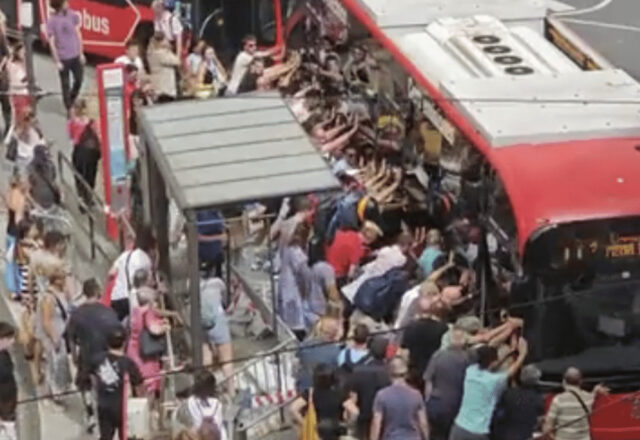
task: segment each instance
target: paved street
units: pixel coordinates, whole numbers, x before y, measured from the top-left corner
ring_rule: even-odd
[[[636,0],[564,0],[564,2],[578,8],[576,12],[565,15],[562,20],[596,50],[613,64],[624,69],[635,78],[640,78],[640,65],[637,54],[637,49],[640,42],[640,28],[638,20],[640,13],[640,1]]]
[[[78,395],[73,395],[66,399],[68,410],[62,413],[43,401],[24,404],[19,406],[18,419],[20,438],[31,440],[52,438],[63,440],[81,440],[89,437],[83,434],[81,424],[82,420],[81,403]],[[60,97],[58,95],[43,98],[38,107],[38,115],[42,130],[47,139],[54,142],[54,149],[69,153],[70,147],[66,133],[66,115]],[[52,75],[54,67],[47,54],[37,53],[34,60],[37,84],[46,91],[59,92],[58,75]],[[28,365],[20,351],[16,349],[14,355],[20,390],[20,400],[32,398],[45,392],[39,387],[34,386]],[[0,320],[6,320],[16,326],[21,310],[17,304],[10,302],[4,288],[4,284],[0,284]],[[77,273],[92,274],[92,269],[89,259],[78,255],[87,255],[85,249],[74,255]],[[0,242],[4,243],[4,235],[6,228],[6,208],[0,202]],[[85,90],[91,90],[94,82],[94,68],[87,68],[85,75]],[[4,193],[6,189],[6,174],[3,169],[3,176],[0,180],[0,192]],[[0,267],[4,268],[4,261],[0,260]],[[83,249],[87,244],[82,242]]]

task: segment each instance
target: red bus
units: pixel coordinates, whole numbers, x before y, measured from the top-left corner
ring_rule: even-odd
[[[408,96],[440,136],[438,167],[451,194],[476,214],[485,230],[485,251],[481,253],[485,311],[500,303],[495,296],[496,279],[507,280],[506,297],[513,314],[525,317],[525,335],[530,345],[530,360],[539,366],[546,381],[559,382],[567,366],[580,367],[589,383],[605,382],[613,390],[610,396],[598,399],[591,421],[594,440],[636,440],[640,438],[640,209],[640,105],[632,97],[640,93],[640,84],[623,71],[611,67],[587,46],[562,34],[547,17],[548,4],[524,0],[468,2],[441,0],[398,0],[391,2],[372,0],[341,0],[328,2],[309,0],[310,17],[323,16],[312,11],[323,10],[333,23],[319,25],[385,54],[375,60],[392,59],[382,70],[392,73],[396,96]],[[335,32],[339,22],[345,29]]]
[[[175,2],[176,6],[174,13],[180,17],[187,34],[205,38],[215,45],[224,58],[229,58],[239,50],[240,42],[243,36],[250,33],[256,35],[261,45],[267,47],[282,43],[282,14],[290,14],[290,9],[297,3],[293,0],[188,0]],[[145,44],[153,33],[153,12],[151,8],[152,0],[69,0],[69,6],[80,14],[85,53],[111,59],[122,54],[127,41],[132,38]],[[45,26],[49,13],[49,0],[33,0],[33,21],[41,40],[46,42]],[[24,0],[0,0],[0,7],[7,17],[9,28],[15,31],[20,28],[20,5]]]

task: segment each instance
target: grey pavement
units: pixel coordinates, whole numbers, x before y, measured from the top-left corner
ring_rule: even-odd
[[[82,424],[83,413],[79,394],[73,394],[63,399],[67,409],[61,412],[45,400],[37,400],[18,405],[17,425],[20,440],[54,439],[59,440],[81,440],[93,438],[84,434]],[[42,130],[47,139],[53,141],[55,150],[69,154],[71,147],[66,134],[66,115],[59,95],[42,98],[38,106],[38,115]],[[34,384],[29,366],[23,355],[21,347],[16,346],[12,352],[16,366],[16,374],[19,387],[19,400],[32,399],[45,394],[45,390]],[[37,84],[46,91],[57,92],[59,88],[58,78],[54,65],[47,55],[39,53],[35,55],[34,64]],[[82,239],[73,241],[73,253],[74,273],[86,276],[95,276],[94,266],[88,257],[88,245]],[[16,326],[22,311],[20,305],[11,302],[3,284],[0,282],[0,319],[11,323]],[[0,243],[4,243],[4,236],[6,229],[6,210],[0,200]],[[87,68],[84,90],[93,92],[94,72],[92,68]],[[0,171],[3,176],[0,180],[0,191],[3,195],[6,190],[6,167]],[[4,268],[4,261],[0,259],[0,273]]]
[[[566,24],[601,55],[614,65],[623,69],[636,79],[640,79],[640,63],[637,53],[637,49],[640,44],[640,1],[636,0],[563,0],[563,2],[578,8],[577,13],[563,16],[561,20]],[[591,9],[585,13],[579,11],[587,8]]]

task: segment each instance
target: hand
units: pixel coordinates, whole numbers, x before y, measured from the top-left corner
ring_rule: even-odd
[[[599,384],[594,387],[593,392],[596,395],[605,395],[605,396],[610,394],[610,389],[603,384]]]
[[[56,66],[58,70],[58,71],[62,71],[64,68],[63,64],[61,64],[63,63],[58,61],[57,63],[56,61]]]
[[[518,351],[521,356],[525,356],[528,352],[528,345],[527,341],[523,338],[521,337],[518,342]]]
[[[524,324],[524,322],[522,319],[513,317],[509,317],[508,320],[509,324],[511,325],[513,329],[522,328]]]
[[[84,54],[81,54],[80,56],[80,60],[81,64],[85,65],[86,63],[86,58]]]

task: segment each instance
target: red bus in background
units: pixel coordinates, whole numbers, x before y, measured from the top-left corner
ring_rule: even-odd
[[[247,34],[255,34],[261,47],[271,47],[283,44],[283,36],[288,34],[284,21],[285,17],[294,16],[293,9],[304,2],[296,0],[185,0],[172,2],[175,6],[174,12],[180,19],[186,32],[183,38],[203,38],[213,45],[225,61],[230,62],[240,48],[242,37]],[[79,13],[86,54],[111,59],[121,55],[128,40],[134,39],[145,45],[153,33],[153,12],[151,8],[152,0],[68,0],[70,8]],[[16,31],[20,29],[20,4],[28,2],[32,3],[33,23],[41,41],[46,42],[46,23],[50,13],[49,0],[0,0],[0,8],[7,18],[8,27],[14,37],[20,37]]]
[[[153,32],[153,13],[150,7],[151,0],[69,0],[69,7],[80,14],[81,28],[86,53],[107,58],[115,58],[123,53],[126,42],[132,38],[147,40]],[[41,39],[46,42],[46,22],[50,13],[50,8],[47,0],[38,0],[38,9]]]

